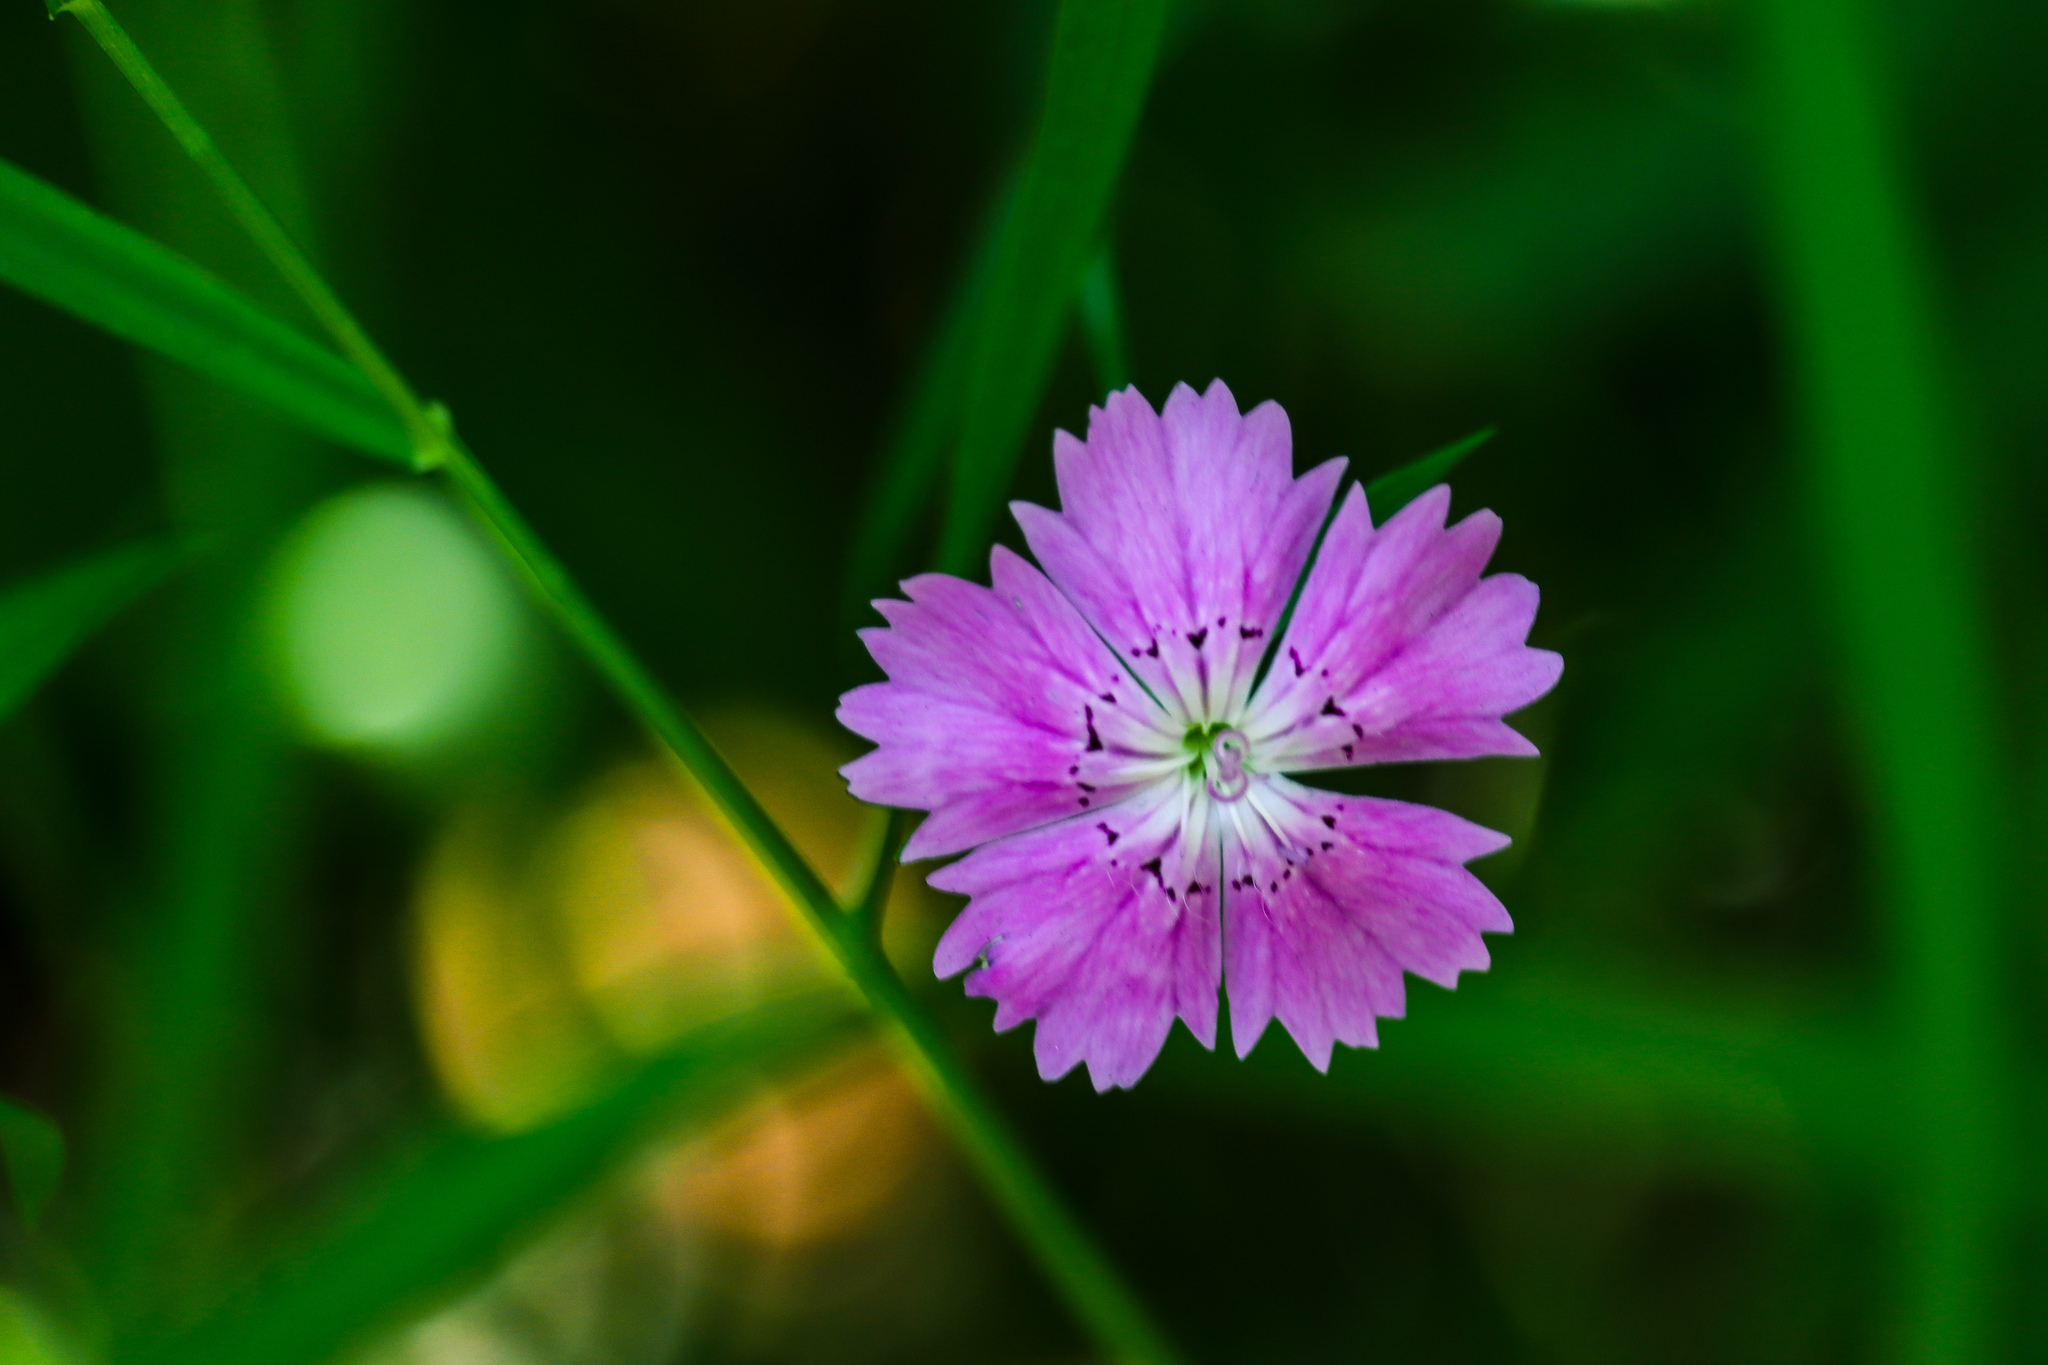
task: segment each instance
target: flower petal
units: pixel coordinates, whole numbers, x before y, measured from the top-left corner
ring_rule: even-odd
[[[933,965],[941,978],[968,969],[967,993],[997,1000],[996,1029],[1037,1019],[1034,1047],[1042,1077],[1053,1081],[1084,1061],[1097,1091],[1133,1085],[1152,1064],[1177,1015],[1206,1047],[1214,1047],[1221,962],[1216,891],[1219,854],[1208,802],[1190,781],[1165,780],[1101,815],[1079,817],[1000,840],[931,875],[931,886],[972,898],[942,938]]]
[[[1345,462],[1333,459],[1298,479],[1293,476],[1290,427],[1284,411],[1270,401],[1241,416],[1233,396],[1219,379],[1201,396],[1180,384],[1157,415],[1135,387],[1111,394],[1103,407],[1092,410],[1086,442],[1059,431],[1053,444],[1062,512],[1017,502],[1012,508],[1034,554],[1052,578],[1183,724],[1237,715],[1332,500]]]
[[[1516,574],[1479,578],[1499,536],[1499,518],[1483,510],[1446,529],[1449,489],[1441,485],[1410,504],[1375,532],[1362,491],[1354,488],[1333,521],[1272,668],[1251,705],[1245,727],[1267,771],[1296,771],[1388,761],[1534,754],[1534,747],[1498,719],[1549,692],[1563,669],[1559,655],[1525,645],[1538,605],[1537,587]]]
[[[1066,599],[1029,563],[1000,546],[991,554],[992,589],[943,575],[923,575],[903,585],[911,600],[876,603],[890,625],[861,634],[890,681],[858,687],[841,698],[839,721],[881,746],[840,770],[860,800],[932,812],[905,848],[905,860],[941,856],[1087,810],[1105,807],[1183,763],[1178,736],[1158,728],[1160,713]]]
[[[1507,838],[1431,807],[1323,792],[1275,776],[1259,780],[1246,800],[1228,808],[1232,832],[1224,841],[1226,971],[1234,1044],[1240,1057],[1248,1054],[1271,1019],[1277,1017],[1316,1068],[1327,1071],[1333,1044],[1377,1046],[1376,1018],[1400,1018],[1405,1010],[1404,971],[1451,989],[1461,971],[1486,969],[1490,958],[1480,934],[1513,929],[1507,911],[1462,863],[1505,846]]]

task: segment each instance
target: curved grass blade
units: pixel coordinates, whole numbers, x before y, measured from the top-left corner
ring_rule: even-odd
[[[1408,464],[1381,475],[1366,486],[1368,506],[1375,524],[1382,524],[1422,493],[1447,479],[1449,475],[1466,457],[1489,441],[1497,431],[1489,426]]]
[[[0,720],[13,712],[53,670],[65,660],[87,636],[163,577],[178,557],[175,551],[157,542],[126,546],[78,562],[0,593]]]
[[[513,1247],[656,1136],[713,1122],[774,1076],[791,1072],[854,1036],[855,1011],[841,994],[821,994],[774,1003],[698,1030],[592,1105],[540,1128],[505,1138],[450,1132],[428,1139],[364,1180],[336,1204],[341,1211],[323,1240],[287,1252],[212,1319],[175,1338],[133,1342],[115,1354],[122,1362],[205,1362],[209,1365],[318,1365],[482,1278]]]
[[[66,1147],[60,1130],[52,1120],[32,1108],[0,1097],[0,1157],[4,1157],[7,1180],[14,1206],[24,1226],[32,1230],[60,1186],[66,1162]]]
[[[1869,791],[1880,895],[1892,920],[1909,1131],[1917,1150],[1902,1202],[1898,1359],[1967,1362],[1995,1357],[1996,1255],[2011,1233],[1997,1192],[2012,1158],[2004,1123],[2000,984],[2010,976],[2002,957],[1999,904],[2005,883],[1996,833],[2010,804],[2004,795],[1988,608],[1957,475],[1967,464],[1951,399],[1924,232],[1910,206],[1875,53],[1873,15],[1855,0],[1769,0],[1755,7],[1779,290],[1793,364],[1816,530],[1836,609],[1843,679]]]
[[[967,390],[938,562],[944,572],[970,573],[984,552],[1025,436],[1051,371],[1069,314],[1091,259],[1149,87],[1170,0],[1064,0],[1057,19],[1045,106],[1009,220],[971,353]]]
[[[0,160],[0,279],[109,332],[160,353],[280,411],[310,433],[383,458],[409,464],[414,444],[386,401],[358,369],[182,256],[101,214],[4,160]]]

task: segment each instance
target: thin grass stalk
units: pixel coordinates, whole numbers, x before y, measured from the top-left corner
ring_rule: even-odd
[[[438,468],[569,638],[630,709],[677,757],[834,953],[863,996],[888,1024],[925,1093],[1084,1327],[1118,1360],[1166,1364],[1179,1358],[1111,1264],[1073,1218],[930,1015],[893,970],[862,918],[848,913],[685,711],[667,695],[456,436],[443,410],[420,404],[314,269],[99,0],[71,0],[59,8],[80,14],[89,31],[202,168],[230,208],[351,359],[363,368],[415,435],[419,468]]]
[[[439,457],[438,430],[423,404],[326,283],[275,216],[222,153],[213,139],[166,83],[131,38],[99,0],[48,0],[52,17],[65,12],[76,17],[208,179],[232,215],[342,350],[393,407],[414,441],[416,468],[432,468]]]
[[[1085,1326],[1119,1360],[1168,1363],[1178,1358],[1112,1266],[1081,1229],[1016,1138],[924,1005],[908,990],[883,953],[868,916],[847,912],[686,712],[674,703],[588,600],[458,438],[451,436],[443,473],[524,577],[539,601],[623,700],[680,760],[803,913],[873,1009],[889,1024],[928,1100],[967,1153],[1011,1220]]]

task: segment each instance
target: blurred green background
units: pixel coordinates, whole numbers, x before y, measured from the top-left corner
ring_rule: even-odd
[[[1982,601],[1988,682],[1963,698],[1990,756],[1971,768],[1988,922],[1957,892],[1955,971],[1920,989],[1949,913],[1890,862],[1914,813],[1881,737],[1933,736],[1859,650],[1892,608],[1855,574],[1806,422],[1829,432],[1827,340],[1796,362],[1829,237],[1798,238],[1799,139],[1776,162],[1763,0],[1192,0],[1175,9],[1108,232],[1131,378],[1157,403],[1180,380],[1287,407],[1303,467],[1339,452],[1367,479],[1486,425],[1500,431],[1454,478],[1457,509],[1494,508],[1508,528],[1496,563],[1543,586],[1535,643],[1566,654],[1564,684],[1517,720],[1546,756],[1369,774],[1365,789],[1449,806],[1517,839],[1481,868],[1519,925],[1454,995],[1411,982],[1411,1017],[1318,1077],[1276,1029],[1245,1064],[1176,1036],[1134,1093],[1037,1082],[1026,1030],[1005,1037],[924,964],[951,905],[899,885],[889,946],[1168,1333],[1197,1361],[1831,1361],[2036,1358],[2048,1351],[2039,1105],[2047,718],[2048,161],[2048,9],[2020,0],[1865,5],[1951,430],[1938,473],[1958,531],[1953,601]],[[73,1151],[42,1232],[0,1231],[0,1352],[86,1359],[213,1322],[314,1218],[352,1226],[351,1191],[411,1132],[529,1132],[677,1033],[677,998],[750,998],[818,972],[759,876],[551,632],[444,496],[298,434],[253,404],[12,291],[0,291],[0,584],[150,534],[193,546],[186,563],[0,726],[0,1092],[54,1115]],[[838,793],[834,698],[870,673],[848,642],[847,567],[859,518],[932,336],[1034,123],[1055,7],[888,0],[129,0],[116,10],[420,389],[443,400],[507,492],[836,885],[850,886],[876,828]],[[757,1095],[707,1135],[663,1139],[504,1234],[448,1253],[375,1319],[343,1324],[347,1351],[408,1365],[1088,1360],[1092,1351],[893,1065],[864,1043]],[[310,325],[84,34],[20,0],[0,12],[0,153]],[[1103,374],[1077,330],[1063,349],[1017,468],[1015,495],[1051,502],[1050,431],[1082,428]],[[929,561],[935,517],[896,568]]]

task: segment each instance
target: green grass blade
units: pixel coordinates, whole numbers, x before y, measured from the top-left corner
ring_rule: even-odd
[[[178,556],[162,544],[144,543],[105,552],[10,589],[0,596],[0,720],[11,714],[92,632],[163,577]]]
[[[389,405],[358,369],[182,256],[101,214],[4,160],[0,160],[0,279],[109,332],[166,356],[276,409],[313,434],[386,459],[409,463],[414,445]]]
[[[1497,432],[1490,426],[1379,477],[1366,486],[1368,505],[1375,525],[1383,524],[1415,498],[1448,478],[1449,474],[1469,455],[1490,440]]]
[[[649,1139],[715,1120],[773,1076],[798,1068],[854,1034],[855,1010],[845,997],[831,993],[778,1002],[698,1030],[590,1106],[538,1129],[505,1138],[448,1132],[418,1145],[347,1192],[325,1237],[284,1253],[209,1321],[173,1339],[130,1343],[116,1359],[165,1365],[187,1361],[218,1365],[317,1365],[420,1312],[487,1273],[510,1248],[603,1179]]]
[[[226,157],[126,31],[99,0],[54,0],[50,7],[52,19],[61,13],[73,14],[189,156],[243,230],[303,302],[344,355],[377,392],[407,430],[410,461],[421,468],[431,468],[440,459],[439,432],[430,412],[337,297],[280,221]]]
[[[1963,1362],[1991,1358],[1995,1255],[2005,1236],[1995,1191],[2006,1156],[1998,1073],[2001,957],[1997,908],[2002,885],[1995,836],[2003,807],[1987,607],[1968,546],[1967,512],[1958,485],[1962,443],[1951,411],[1926,251],[1899,172],[1865,8],[1853,0],[1768,0],[1756,7],[1777,261],[1823,562],[1832,584],[1846,692],[1866,772],[1881,895],[1890,918],[1916,1162],[1901,1204],[1900,1359]]]
[[[1170,0],[1064,0],[1057,20],[1045,106],[1008,223],[975,340],[939,558],[946,572],[971,573],[983,555],[1025,436],[1050,374],[1068,318],[1092,254],[1100,244],[1102,225],[1150,84]]]
[[[1751,1180],[1799,1183],[1817,1157],[1832,1181],[1866,1189],[1902,1174],[1913,1156],[1899,1131],[1900,1106],[1891,1094],[1873,1094],[1888,1072],[1889,1048],[1880,1028],[1815,1012],[1808,1018],[1740,1001],[1683,1000],[1617,983],[1577,962],[1518,960],[1512,976],[1466,977],[1454,993],[1413,990],[1408,1018],[1389,1028],[1381,1052],[1339,1060],[1326,1077],[1309,1068],[1285,1036],[1268,1037],[1241,1067],[1189,1050],[1172,1052],[1161,1064],[1160,1081],[1217,1108],[1285,1109],[1308,1117],[1360,1111],[1397,1122],[1444,1123],[1502,1143],[1541,1147],[1597,1131],[1614,1150],[1653,1149],[1659,1162]]]
[[[61,1183],[66,1160],[66,1147],[59,1127],[40,1112],[0,1097],[0,1155],[4,1160],[10,1195],[23,1225],[33,1229]]]
[[[1179,1358],[1104,1254],[1075,1220],[927,1009],[900,980],[863,914],[848,913],[693,720],[669,697],[459,440],[451,436],[444,470],[466,504],[524,576],[537,599],[623,701],[683,764],[792,900],[877,1013],[890,1024],[908,1064],[937,1113],[970,1158],[1001,1208],[1081,1323],[1115,1360],[1168,1365]]]
[[[237,217],[407,422],[417,469],[443,469],[461,498],[582,654],[690,772],[798,906],[872,1006],[890,1023],[913,1071],[1032,1252],[1086,1329],[1118,1360],[1164,1364],[1178,1358],[1129,1289],[1063,1204],[934,1020],[900,980],[861,916],[849,914],[687,714],[667,695],[457,437],[444,409],[423,408],[174,94],[97,0],[64,0],[60,8],[77,14],[207,174]],[[1118,14],[1105,23],[1101,3],[1068,0],[1061,25],[1074,9],[1092,12],[1061,47],[1085,50],[1102,39],[1141,40],[1148,75],[1166,0],[1147,0],[1134,11],[1152,21],[1128,33]],[[1137,83],[1114,160],[1119,162],[1144,84]],[[1067,83],[1100,66],[1076,65],[1069,52]],[[1088,99],[1069,97],[1064,103],[1086,108]]]
[[[1081,287],[1079,310],[1082,335],[1094,369],[1098,390],[1105,395],[1123,389],[1132,382],[1122,304],[1112,248],[1106,243],[1089,267]]]

